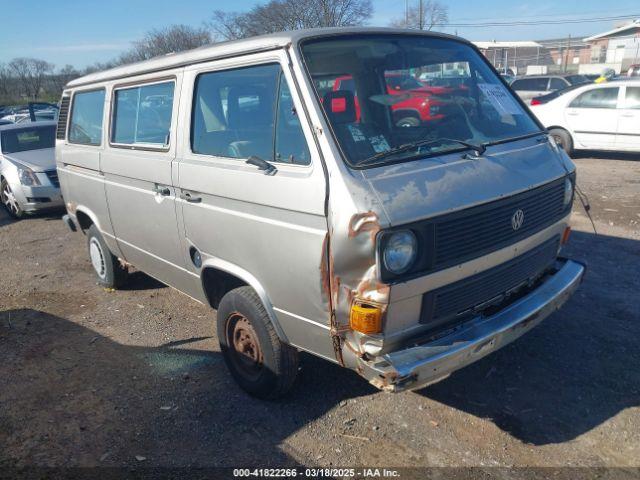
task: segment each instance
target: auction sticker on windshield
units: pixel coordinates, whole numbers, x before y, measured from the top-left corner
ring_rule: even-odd
[[[498,112],[502,114],[517,115],[522,115],[522,109],[513,98],[503,85],[497,84],[479,83],[478,86],[484,95],[491,103]]]

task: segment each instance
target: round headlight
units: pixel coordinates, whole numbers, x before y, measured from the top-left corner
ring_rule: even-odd
[[[573,185],[570,179],[566,177],[565,182],[564,191],[563,206],[566,207],[570,204],[573,198]]]
[[[411,231],[403,230],[391,234],[386,242],[383,253],[383,260],[385,268],[390,272],[394,274],[399,274],[403,273],[409,269],[415,259],[417,250],[417,240],[415,236]]]

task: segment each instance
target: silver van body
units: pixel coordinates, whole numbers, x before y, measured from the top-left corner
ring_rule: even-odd
[[[197,300],[215,307],[229,288],[247,284],[256,292],[280,341],[357,371],[378,388],[394,391],[427,385],[513,341],[560,307],[577,288],[584,273],[584,265],[559,257],[561,241],[566,237],[571,205],[551,220],[510,234],[545,214],[548,199],[566,192],[568,179],[574,179],[575,167],[544,132],[492,145],[477,155],[456,151],[368,168],[350,167],[325,110],[330,95],[320,99],[300,47],[308,41],[345,35],[351,38],[375,34],[468,43],[450,36],[386,29],[348,28],[290,32],[225,43],[92,74],[69,83],[63,94],[56,152],[57,166],[70,223],[84,232],[95,225],[113,255]],[[199,104],[194,92],[205,74],[266,65],[277,65],[300,122],[309,157],[304,164],[271,162],[272,169],[227,157],[194,152],[193,120]],[[173,87],[173,97],[154,94],[146,102],[171,103],[170,132],[166,141],[152,145],[118,143],[113,121],[121,90],[169,82]],[[431,249],[447,261],[400,280],[384,278],[381,244],[388,232],[407,227],[440,235],[436,242],[419,249]],[[102,130],[85,143],[71,141],[75,98],[86,92],[100,92],[95,100],[103,105]],[[366,334],[353,328],[354,305],[378,309],[382,324],[380,331]],[[256,101],[252,92],[241,102],[229,88],[223,109]],[[448,303],[461,310],[435,321],[438,309]],[[510,231],[492,244],[491,232],[498,232],[505,220]],[[522,277],[521,272],[540,264],[546,266]]]

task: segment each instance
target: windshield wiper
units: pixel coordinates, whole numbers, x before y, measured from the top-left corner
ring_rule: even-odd
[[[481,156],[486,150],[486,144],[475,144],[460,140],[447,138],[442,138],[434,140],[422,140],[401,145],[386,151],[378,153],[360,162],[359,165],[369,164],[383,158],[423,147],[431,145],[447,143],[453,143],[461,145],[476,152],[476,156]],[[444,150],[439,153],[446,153]]]

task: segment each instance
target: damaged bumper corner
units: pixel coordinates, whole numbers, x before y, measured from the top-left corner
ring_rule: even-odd
[[[398,392],[403,390],[420,388],[444,378],[454,371],[472,363],[518,338],[563,305],[580,285],[587,266],[575,261],[559,258],[556,273],[535,290],[492,316],[476,318],[453,332],[428,343],[386,354],[369,361],[362,360],[360,371],[374,386],[386,391]]]

